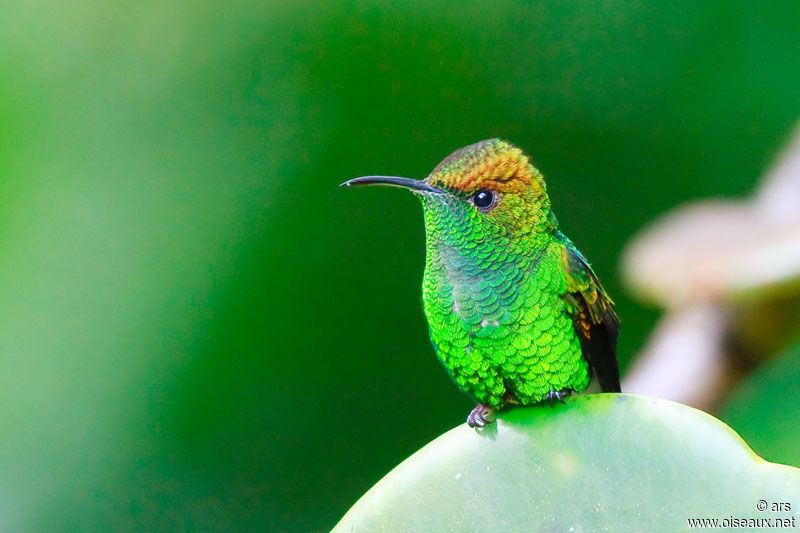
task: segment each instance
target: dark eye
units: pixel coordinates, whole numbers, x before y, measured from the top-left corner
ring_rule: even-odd
[[[472,199],[474,205],[480,209],[485,209],[490,207],[494,202],[495,196],[493,192],[486,189],[482,189],[476,192]]]

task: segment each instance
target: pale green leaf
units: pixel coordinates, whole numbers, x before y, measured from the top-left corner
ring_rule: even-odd
[[[757,457],[730,428],[708,414],[677,403],[640,396],[601,394],[570,397],[565,405],[520,408],[501,415],[497,423],[477,432],[464,424],[444,434],[407,459],[368,491],[337,524],[335,531],[405,530],[424,531],[478,530],[575,531],[672,531],[689,529],[688,518],[785,519],[800,521],[800,469],[769,463]],[[773,511],[773,504],[790,504],[789,512]],[[768,505],[764,512],[757,509],[761,499]]]

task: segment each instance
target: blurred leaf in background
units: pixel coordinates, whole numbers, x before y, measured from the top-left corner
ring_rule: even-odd
[[[130,4],[87,2],[17,2],[3,6],[0,22],[0,365],[0,529],[34,531],[325,529],[331,527],[354,500],[402,458],[461,420],[470,403],[448,380],[431,350],[419,300],[424,249],[420,209],[413,198],[384,191],[340,191],[335,185],[353,176],[376,173],[422,177],[453,148],[499,135],[526,149],[546,176],[560,224],[587,256],[617,302],[624,323],[620,351],[623,366],[643,341],[657,314],[628,300],[613,276],[616,260],[626,238],[658,213],[695,196],[737,196],[747,193],[800,114],[796,3],[725,2],[627,3],[494,2],[386,4],[377,2],[141,2]]]
[[[788,350],[753,374],[735,390],[721,414],[721,418],[734,427],[758,454],[768,460],[796,466],[800,466],[800,403],[797,396],[798,384],[800,380],[800,341]]]
[[[627,243],[621,262],[623,279],[627,289],[634,297],[664,308],[664,313],[628,371],[622,386],[626,392],[639,392],[676,401],[716,413],[745,376],[790,346],[800,333],[800,152],[800,127],[796,127],[791,138],[762,178],[756,191],[748,198],[701,200],[685,203],[648,225]],[[766,388],[760,394],[770,396],[775,392]]]

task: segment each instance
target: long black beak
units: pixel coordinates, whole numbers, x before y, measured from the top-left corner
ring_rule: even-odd
[[[382,185],[399,187],[409,189],[413,191],[417,191],[435,194],[445,194],[443,190],[432,186],[421,180],[417,180],[403,177],[385,176],[365,176],[352,179],[345,182],[339,185],[345,187],[367,185]]]

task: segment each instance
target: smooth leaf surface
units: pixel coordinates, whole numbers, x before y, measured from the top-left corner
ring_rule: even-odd
[[[501,416],[496,425],[477,431],[462,425],[444,434],[407,459],[365,494],[342,519],[334,531],[405,530],[434,531],[463,530],[611,531],[671,531],[688,529],[688,518],[800,519],[800,469],[766,462],[753,453],[734,431],[708,414],[677,403],[640,396],[598,394],[570,398],[565,405],[515,409]],[[790,512],[771,511],[775,503],[789,503]],[[760,499],[767,503],[766,511],[757,510]]]

